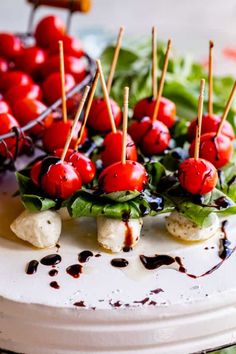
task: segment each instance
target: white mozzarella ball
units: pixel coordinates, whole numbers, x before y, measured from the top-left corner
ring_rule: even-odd
[[[210,216],[210,222],[209,226],[205,227],[200,227],[180,213],[174,210],[166,219],[166,227],[170,234],[179,239],[186,241],[199,241],[206,240],[213,236],[219,229],[220,224],[219,219],[217,215],[213,213]]]
[[[60,236],[61,232],[62,224],[61,219],[58,213],[50,210],[38,212],[30,212],[25,210],[18,216],[10,226],[12,231],[21,239],[30,243],[38,248],[46,248],[55,246]]]
[[[139,241],[141,230],[143,223],[143,219],[131,219],[126,222],[121,220],[117,219],[102,217],[97,217],[97,225],[98,241],[101,246],[113,252],[120,252],[127,244],[129,238],[129,246],[131,247],[135,246],[138,241]]]

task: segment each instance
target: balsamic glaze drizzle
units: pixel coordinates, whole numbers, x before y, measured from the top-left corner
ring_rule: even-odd
[[[27,266],[26,273],[26,274],[31,275],[37,272],[37,270],[39,263],[37,260],[32,260],[32,262],[31,260]]]

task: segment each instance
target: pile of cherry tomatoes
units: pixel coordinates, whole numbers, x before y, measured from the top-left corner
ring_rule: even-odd
[[[0,136],[10,132],[14,129],[19,128],[24,126],[36,118],[61,96],[61,85],[58,40],[63,41],[64,47],[65,87],[66,92],[84,79],[87,73],[86,63],[82,58],[84,54],[83,46],[79,40],[67,34],[65,25],[60,18],[51,15],[42,19],[36,27],[34,34],[34,44],[29,46],[26,41],[23,41],[18,37],[12,33],[0,33]],[[54,114],[50,113],[41,123],[36,125],[26,133],[34,138],[42,137],[47,129],[53,122],[54,118]],[[3,158],[9,158],[15,154],[16,150],[16,138],[9,138],[0,143],[0,156]],[[80,96],[68,100],[68,113],[73,114],[77,107]],[[19,151],[24,144],[23,139],[18,144]]]

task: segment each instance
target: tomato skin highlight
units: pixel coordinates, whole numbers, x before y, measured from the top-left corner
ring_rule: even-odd
[[[92,103],[88,119],[88,126],[94,130],[100,132],[106,132],[111,130],[111,125],[105,100],[102,98],[95,98]],[[111,107],[116,127],[120,125],[122,118],[122,113],[120,108],[116,102],[110,98]]]
[[[157,120],[162,122],[163,123],[169,128],[170,128],[175,124],[176,120],[176,105],[170,100],[164,97],[161,97],[160,102],[157,118]],[[138,119],[139,120],[146,116],[152,117],[154,112],[154,108],[156,103],[156,100],[151,97],[147,98],[145,98],[141,100],[135,105],[134,110],[134,119]]]
[[[180,184],[185,190],[194,195],[203,195],[208,193],[212,191],[215,187],[217,183],[218,177],[217,171],[215,167],[210,162],[206,160],[201,158],[197,159],[192,158],[188,158],[180,164],[178,172],[178,176]]]
[[[9,64],[7,60],[1,57],[0,58],[0,77],[9,70]]]
[[[11,114],[7,113],[0,113],[0,135],[2,135],[11,132],[14,127],[19,127],[19,123],[17,121]],[[16,143],[17,141],[15,137],[11,137],[11,138],[4,139],[4,141],[6,145],[9,152],[13,155],[15,154],[16,150]],[[0,155],[4,157],[8,157],[8,154],[6,150],[5,146],[1,141],[0,143]],[[21,139],[19,142],[19,149],[21,149],[23,141]]]
[[[12,87],[7,91],[5,95],[5,99],[12,105],[13,105],[19,100],[26,99],[24,98],[31,99],[42,100],[42,91],[39,85],[35,84],[28,84],[26,85],[17,85]]]
[[[121,160],[122,148],[122,144],[123,132],[118,130],[116,133],[111,132],[107,134],[103,142],[101,156],[102,161],[104,166],[106,167],[112,164]],[[127,135],[126,155],[126,159],[128,160],[137,161],[137,152],[136,147],[133,141],[129,135]]]
[[[122,164],[122,162],[117,162],[105,168],[100,175],[98,181],[99,186],[105,193],[109,193],[121,191],[139,191],[139,192],[143,191],[145,187],[148,182],[148,177],[147,173],[145,169],[142,165],[137,162],[127,160],[125,164]]]
[[[5,92],[14,86],[19,85],[24,85],[33,84],[33,81],[31,77],[26,73],[19,71],[10,71],[5,73],[4,73],[1,78],[0,85],[0,89],[4,92]]]
[[[50,74],[50,75],[44,82],[42,86],[45,101],[50,105],[54,103],[57,99],[61,98],[62,91],[61,86],[61,79],[59,71],[54,73]],[[66,93],[74,87],[76,83],[73,76],[69,74],[65,74],[65,91]]]
[[[46,61],[47,56],[45,51],[42,49],[38,47],[34,46],[34,47],[25,48],[22,52],[17,58],[15,63],[17,68],[22,71],[28,73],[29,75],[37,77],[37,75],[41,67]]]
[[[17,119],[22,127],[25,125],[36,118],[43,112],[47,109],[47,105],[46,107],[41,101],[26,98],[22,100],[18,100],[13,106],[13,111],[14,115]],[[53,120],[53,114],[51,113],[43,120],[43,124],[39,123],[26,132],[35,136],[41,136],[42,133],[52,124]]]
[[[201,129],[202,135],[206,133],[217,132],[219,125],[221,121],[221,117],[217,115],[213,115],[205,114],[202,119],[202,127]],[[233,128],[231,124],[227,121],[225,121],[222,128],[221,132],[222,134],[228,136],[232,141],[235,137],[235,136]],[[188,130],[188,138],[191,143],[195,138],[196,132],[197,118],[195,118],[190,124]]]
[[[231,160],[233,153],[233,142],[226,135],[220,134],[216,137],[216,133],[207,133],[201,136],[200,145],[199,155],[200,157],[209,161],[218,169],[224,166]],[[195,142],[194,140],[190,146],[189,152],[190,156],[194,155]]]
[[[3,113],[8,113],[12,114],[12,111],[9,105],[6,101],[2,100],[0,100],[0,114]]]
[[[42,177],[41,187],[50,197],[55,198],[61,199],[63,200],[68,198],[74,194],[77,190],[81,189],[82,181],[80,175],[73,166],[71,166],[68,162],[60,161],[55,164],[51,165],[46,173]]]
[[[66,140],[71,128],[73,122],[72,120],[68,120],[65,124],[63,121],[56,121],[47,129],[45,131],[43,135],[43,146],[45,150],[51,153],[55,150],[64,147]],[[81,122],[78,122],[73,136],[70,145],[71,148],[74,148],[75,145],[77,140],[81,125]],[[81,145],[84,143],[87,137],[87,129],[85,129],[82,138]]]
[[[36,41],[39,46],[43,48],[49,48],[51,44],[58,43],[58,41],[62,39],[66,31],[66,29],[64,23],[59,17],[51,15],[45,17],[40,21],[36,27],[34,36],[35,34]]]
[[[1,56],[6,59],[9,60],[15,59],[22,51],[22,44],[20,38],[16,37],[14,34],[10,33],[0,33],[0,56]]]

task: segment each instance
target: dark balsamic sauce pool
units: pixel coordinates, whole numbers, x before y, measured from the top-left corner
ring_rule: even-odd
[[[111,264],[113,267],[122,268],[127,267],[129,263],[126,259],[122,258],[115,258],[111,260]]]
[[[66,272],[71,276],[74,278],[79,278],[81,273],[82,273],[83,269],[83,268],[84,267],[79,264],[75,264],[70,266],[69,265],[66,269]]]
[[[50,254],[50,255],[43,257],[40,261],[40,263],[46,266],[54,266],[60,263],[62,260],[61,256],[58,254]]]
[[[78,256],[78,261],[81,263],[89,262],[88,261],[92,256],[93,258],[93,254],[92,252],[88,250],[83,250],[85,251],[80,252]]]
[[[37,270],[39,263],[37,260],[32,260],[32,262],[31,260],[27,266],[26,270],[26,274],[31,275],[37,272]]]

